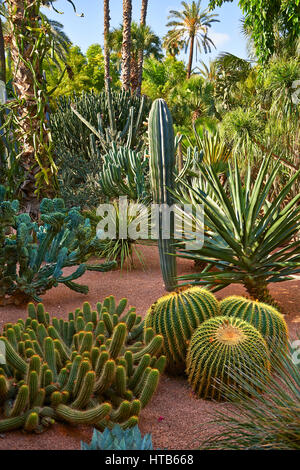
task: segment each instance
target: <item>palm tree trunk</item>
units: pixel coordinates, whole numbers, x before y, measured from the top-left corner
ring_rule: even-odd
[[[132,10],[132,0],[123,0],[123,32],[122,55],[122,85],[125,90],[130,90],[131,73],[130,75],[131,63],[131,32]]]
[[[187,75],[187,79],[189,79],[191,76],[193,61],[194,48],[194,44],[195,38],[193,34],[190,39],[190,51],[188,67]]]
[[[22,101],[22,105],[19,110],[19,120],[20,124],[18,129],[20,148],[20,164],[23,168],[25,176],[21,189],[23,200],[24,210],[36,215],[38,210],[38,199],[35,193],[36,189],[36,181],[35,177],[39,170],[39,166],[35,157],[35,151],[33,139],[33,135],[38,133],[40,128],[40,123],[35,117],[37,114],[37,103],[35,98],[34,81],[34,76],[32,71],[26,64],[24,60],[31,61],[32,43],[26,39],[30,33],[26,26],[38,27],[38,16],[39,12],[35,2],[27,7],[26,18],[25,13],[26,2],[23,0],[8,0],[8,9],[9,15],[8,20],[12,32],[11,53],[13,76],[13,83],[16,95]],[[20,46],[21,38],[22,38],[22,46]],[[22,47],[22,53],[19,49]],[[38,74],[38,70],[34,71]]]
[[[138,58],[138,78],[137,95],[140,96],[141,94],[142,79],[143,73],[143,68],[144,52],[144,48],[143,48],[139,51]],[[146,26],[146,21],[148,5],[148,0],[142,0],[141,17],[140,25],[143,27]]]
[[[3,34],[2,21],[0,17],[0,80],[2,80],[5,84],[6,82],[6,69],[5,50],[5,44]]]
[[[104,52],[105,80],[105,87],[107,92],[109,92],[110,88],[110,50],[108,42],[109,31],[110,27],[110,0],[104,0]]]

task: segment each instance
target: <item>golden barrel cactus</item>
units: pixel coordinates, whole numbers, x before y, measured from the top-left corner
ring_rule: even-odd
[[[206,321],[196,329],[191,339],[187,356],[187,370],[188,380],[196,396],[206,399],[208,398],[220,401],[225,398],[226,392],[223,385],[232,387],[243,395],[247,392],[242,389],[238,378],[245,374],[251,383],[259,375],[262,381],[261,371],[265,371],[265,379],[269,376],[270,367],[269,352],[265,340],[257,329],[247,322],[239,318],[219,316]]]
[[[204,321],[219,314],[219,306],[218,302],[213,294],[207,290],[197,287],[191,287],[185,290],[179,290],[166,295],[161,298],[151,306],[145,319],[145,330],[150,327],[158,334],[162,335],[164,340],[164,345],[163,352],[167,358],[167,369],[170,374],[179,374],[184,372],[185,368],[185,362],[188,343],[195,329]]]

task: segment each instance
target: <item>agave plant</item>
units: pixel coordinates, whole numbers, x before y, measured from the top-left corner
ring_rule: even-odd
[[[224,431],[218,432],[202,443],[201,450],[207,449],[222,450],[300,450],[300,410],[299,401],[300,379],[300,369],[296,362],[291,348],[290,352],[284,351],[273,363],[274,374],[268,383],[260,379],[261,370],[257,368],[258,375],[249,382],[247,371],[238,379],[240,384],[247,389],[252,398],[241,401],[238,392],[233,390],[230,386],[225,386],[227,395],[234,404],[230,413],[218,410],[214,412],[212,423],[214,427],[219,424]],[[264,392],[260,394],[259,389]]]
[[[183,181],[189,190],[185,197],[185,203],[189,195],[193,193],[192,202],[204,203],[205,211],[205,225],[207,229],[203,247],[197,251],[188,251],[180,247],[178,256],[208,263],[208,267],[201,273],[192,273],[179,279],[210,287],[215,291],[222,289],[232,283],[243,284],[252,298],[278,306],[268,290],[268,284],[290,280],[292,275],[300,272],[300,241],[293,240],[300,228],[300,193],[287,203],[285,202],[295,181],[299,178],[300,170],[296,172],[278,196],[270,202],[268,198],[273,183],[280,169],[280,162],[276,163],[269,175],[270,156],[262,162],[257,178],[253,181],[249,166],[243,185],[240,171],[236,159],[233,168],[230,164],[226,191],[213,167],[200,165],[202,175],[206,180],[209,190],[208,194],[193,188]],[[179,199],[184,200],[183,195],[178,195]],[[217,270],[209,270],[213,265]]]

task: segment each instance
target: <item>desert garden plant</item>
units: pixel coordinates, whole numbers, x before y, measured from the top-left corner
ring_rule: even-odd
[[[91,445],[81,442],[81,450],[124,450],[153,450],[153,447],[151,434],[146,434],[143,438],[138,426],[127,429],[123,429],[118,423],[112,429],[106,428],[104,432],[101,433],[95,429],[92,438]]]
[[[240,318],[252,324],[263,336],[267,344],[271,354],[275,356],[280,355],[282,347],[286,352],[288,344],[288,329],[283,315],[271,306],[263,303],[238,296],[231,296],[224,299],[220,302],[220,314],[224,316]]]
[[[244,185],[236,158],[233,167],[229,164],[228,191],[224,189],[218,176],[213,167],[205,167],[201,164],[201,173],[206,180],[212,196],[206,194],[191,187],[183,181],[188,190],[185,200],[193,193],[193,200],[204,204],[205,214],[205,225],[207,229],[203,248],[197,251],[186,251],[180,247],[178,255],[184,258],[202,261],[208,263],[208,267],[201,273],[193,273],[179,278],[185,281],[207,286],[217,291],[233,283],[244,285],[251,297],[266,303],[276,305],[268,289],[268,284],[290,280],[291,276],[300,272],[299,266],[300,258],[300,241],[295,238],[300,230],[300,193],[286,203],[286,199],[293,185],[300,175],[298,170],[277,197],[269,201],[270,189],[281,167],[279,162],[269,171],[270,157],[266,157],[262,163],[256,181],[252,180],[250,167],[248,167]],[[210,270],[213,265],[216,269]]]
[[[155,392],[160,376],[165,366],[165,357],[156,358],[162,346],[163,338],[149,329],[145,332],[145,341],[135,341],[136,330],[140,331],[142,320],[131,307],[125,314],[127,300],[123,299],[117,304],[114,297],[110,296],[96,306],[94,311],[88,302],[70,314],[67,321],[55,317],[51,319],[42,304],[29,304],[27,318],[14,324],[10,323],[5,325],[0,340],[5,343],[6,363],[0,370],[0,403],[2,410],[2,417],[0,421],[0,433],[21,428],[29,432],[41,432],[56,421],[61,421],[73,424],[91,424],[102,431],[107,427],[112,428],[116,422],[124,428],[135,426],[141,409],[147,405]]]
[[[197,287],[193,287],[182,291],[180,289],[164,296],[156,301],[150,308],[145,319],[145,329],[151,327],[157,334],[161,334],[164,339],[163,351],[167,359],[167,370],[174,375],[179,375],[183,373],[185,369],[186,355],[188,344],[196,328],[204,321],[215,316],[219,315],[219,305],[213,294],[206,290]]]
[[[73,290],[82,293],[88,293],[88,287],[74,282],[88,270],[100,271],[104,272],[110,270],[115,266],[115,262],[108,262],[103,264],[91,265],[86,264],[87,259],[99,249],[100,241],[92,234],[89,220],[84,218],[75,207],[68,211],[65,207],[62,199],[44,199],[40,205],[41,221],[40,225],[33,221],[28,214],[19,214],[18,210],[19,206],[18,201],[5,201],[5,187],[0,187],[0,213],[1,217],[0,228],[0,305],[11,303],[21,304],[31,300],[40,301],[40,296],[53,287],[61,283]],[[63,276],[63,268],[76,266],[73,273]]]
[[[271,358],[273,374],[267,383],[262,379],[263,369],[257,364],[257,375],[251,377],[247,370],[238,377],[234,371],[228,371],[232,380],[236,380],[252,397],[241,401],[238,393],[230,386],[226,386],[226,396],[234,405],[229,413],[222,410],[214,410],[211,423],[215,428],[217,424],[217,433],[213,435],[202,443],[201,449],[230,450],[300,450],[299,396],[300,382],[299,365],[295,361],[295,351],[291,348],[287,351],[282,349],[280,357]],[[258,388],[264,393],[258,393]]]
[[[259,377],[262,383],[269,379],[270,367],[270,354],[265,341],[259,331],[249,323],[239,318],[220,316],[206,320],[196,329],[190,341],[186,360],[188,380],[197,397],[219,400],[227,398],[224,386],[229,385],[241,396],[249,394],[249,388],[241,386],[241,380],[237,380],[247,373],[250,381]]]

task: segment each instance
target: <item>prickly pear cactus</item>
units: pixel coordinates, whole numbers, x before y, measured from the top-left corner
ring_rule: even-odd
[[[265,341],[259,331],[249,323],[239,318],[219,316],[206,321],[196,329],[191,339],[188,350],[186,371],[190,385],[197,396],[205,399],[210,398],[216,400],[223,400],[226,395],[221,385],[231,386],[242,395],[246,395],[247,391],[242,388],[239,377],[248,377],[250,383],[255,383],[255,379],[267,380],[270,370],[269,351]]]
[[[40,301],[40,296],[50,289],[61,283],[73,290],[82,293],[88,293],[88,287],[74,282],[88,270],[107,271],[112,269],[117,264],[113,262],[95,266],[84,264],[87,259],[100,248],[100,242],[97,238],[92,236],[89,220],[83,218],[77,208],[67,210],[62,199],[44,199],[41,204],[41,225],[33,222],[28,214],[18,214],[18,201],[5,201],[5,192],[2,187],[0,194],[0,306],[9,303],[22,304],[31,300]],[[72,273],[64,277],[63,272],[64,267],[77,267]]]
[[[214,295],[207,290],[197,287],[192,287],[185,290],[179,290],[171,293],[161,298],[151,306],[145,319],[145,332],[148,327],[153,328],[156,333],[162,335],[164,339],[164,353],[167,358],[167,369],[170,374],[180,374],[184,372],[187,347],[187,344],[196,328],[204,321],[219,314],[219,305]]]
[[[257,328],[265,339],[272,355],[280,355],[280,351],[287,348],[288,342],[288,331],[286,323],[282,314],[278,312],[275,308],[264,303],[247,299],[243,297],[235,296],[231,296],[221,301],[220,306],[221,315],[236,317],[240,318],[250,323]]]
[[[166,360],[164,356],[157,357],[162,347],[163,339],[160,335],[148,334],[145,343],[133,341],[135,331],[139,329],[142,319],[136,313],[135,309],[131,308],[125,313],[127,299],[122,299],[118,305],[112,296],[105,299],[103,304],[98,303],[94,311],[87,302],[70,315],[68,321],[49,316],[42,304],[28,306],[28,316],[25,321],[20,320],[15,324],[6,324],[0,339],[5,344],[6,354],[6,363],[0,370],[0,429],[0,433],[20,428],[30,432],[41,432],[56,421],[77,424],[91,424],[102,431],[107,427],[112,428],[116,422],[124,429],[137,425],[140,410],[148,404],[156,390],[160,375],[164,369]]]

